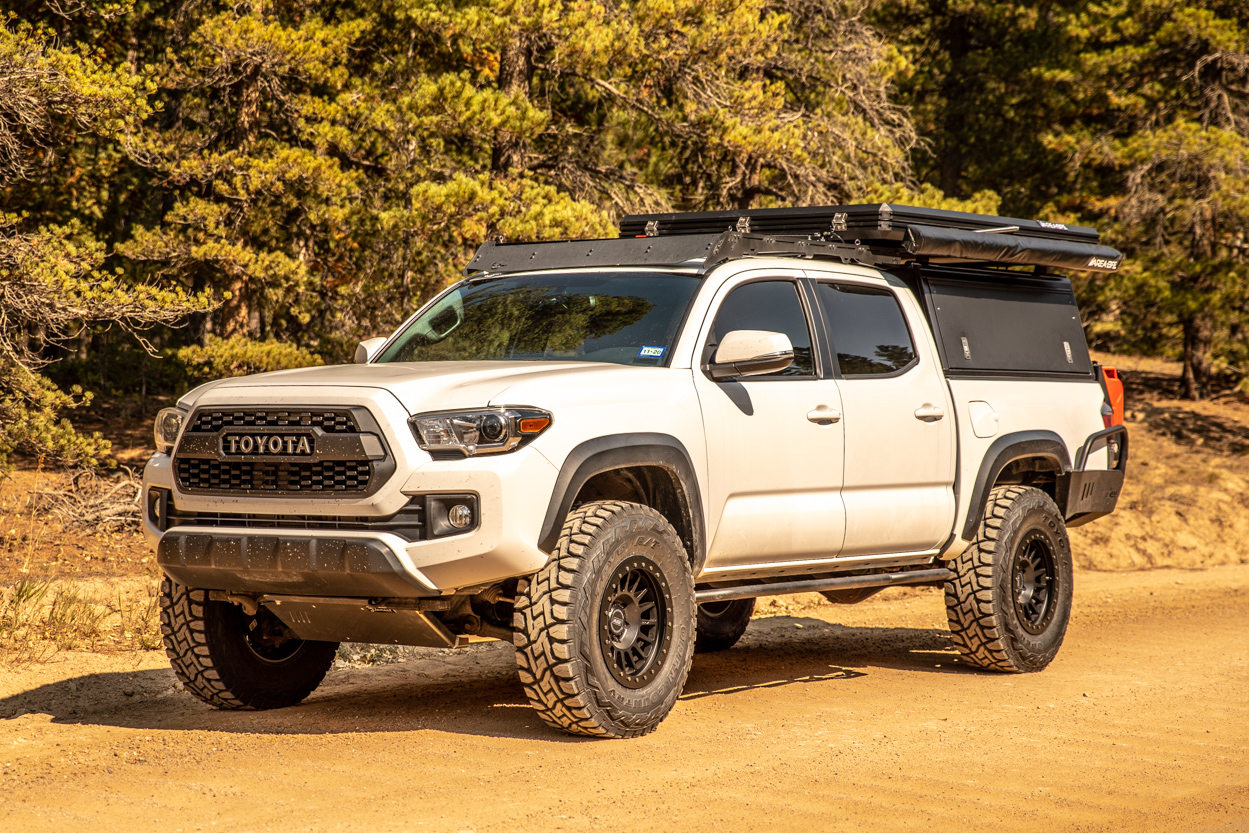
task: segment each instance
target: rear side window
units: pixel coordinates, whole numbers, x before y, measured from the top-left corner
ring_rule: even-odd
[[[794,350],[794,361],[789,367],[776,373],[749,377],[753,380],[778,376],[787,377],[813,377],[815,372],[810,331],[797,286],[791,281],[776,280],[750,283],[736,288],[727,296],[717,312],[710,338],[716,345],[727,333],[737,330],[758,330],[783,333],[789,337]]]
[[[894,295],[887,290],[850,284],[820,283],[818,292],[841,375],[847,377],[887,375],[904,371],[917,361],[914,345],[903,314]]]

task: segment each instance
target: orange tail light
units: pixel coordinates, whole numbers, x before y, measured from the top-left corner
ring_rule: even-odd
[[[1125,403],[1123,383],[1115,368],[1109,367],[1103,367],[1103,373],[1107,392],[1112,413],[1110,415],[1107,427],[1124,424],[1124,407]]]

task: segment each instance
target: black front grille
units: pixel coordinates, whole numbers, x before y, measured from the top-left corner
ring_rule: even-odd
[[[394,533],[410,541],[423,540],[425,510],[423,497],[416,497],[400,510],[389,517],[373,518],[354,516],[311,515],[274,515],[180,511],[171,503],[167,504],[163,517],[155,507],[149,507],[150,521],[164,531],[174,526],[221,527],[238,527],[260,529],[282,529],[299,531],[353,530]]]
[[[279,427],[317,427],[328,433],[356,433],[359,429],[351,413],[346,411],[305,410],[301,411],[255,410],[217,411],[207,410],[197,414],[187,431],[195,433],[214,433],[223,428]]]
[[[199,458],[181,458],[176,461],[180,487],[188,491],[270,491],[304,493],[311,492],[358,492],[368,489],[373,467],[368,461],[272,462],[223,461]]]

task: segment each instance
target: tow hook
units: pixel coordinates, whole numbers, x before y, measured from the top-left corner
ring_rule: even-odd
[[[224,601],[240,606],[246,615],[250,616],[254,616],[258,613],[259,605],[258,601],[255,597],[244,595],[234,594],[230,594],[224,591],[209,591],[209,599],[215,601]]]

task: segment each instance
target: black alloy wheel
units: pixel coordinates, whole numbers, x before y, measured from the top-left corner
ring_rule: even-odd
[[[691,564],[683,542],[669,521],[652,507],[622,501],[596,501],[579,506],[567,517],[551,559],[539,572],[518,583],[513,623],[518,673],[527,697],[544,723],[568,733],[595,737],[632,738],[652,732],[675,705],[689,673],[694,651],[696,606]]]
[[[277,665],[292,659],[303,648],[304,641],[294,636],[284,624],[266,607],[259,607],[255,615],[248,615],[238,605],[233,605],[229,608],[223,608],[227,615],[233,615],[239,620],[236,625],[243,634],[246,646],[255,657],[263,662]]]
[[[1072,607],[1074,585],[1073,560],[1063,517],[1050,495],[1036,488],[1014,484],[996,487],[991,491],[974,542],[948,564],[954,575],[945,585],[947,616],[954,644],[966,661],[981,668],[1011,672],[1036,672],[1051,663],[1063,642]]]
[[[1057,592],[1055,558],[1048,537],[1037,530],[1032,530],[1017,544],[1012,573],[1012,592],[1016,614],[1021,626],[1030,633],[1036,635],[1044,633],[1053,618],[1055,606],[1053,601]]]
[[[189,692],[208,704],[221,709],[259,710],[286,707],[301,702],[318,686],[333,663],[338,643],[298,639],[268,608],[261,606],[250,616],[238,604],[210,599],[208,590],[184,587],[165,577],[160,588],[161,626],[164,645],[174,672]]]
[[[726,650],[734,646],[744,634],[749,625],[755,606],[755,598],[749,598],[698,604],[695,653],[708,653]]]
[[[634,557],[620,564],[607,583],[599,609],[599,640],[609,670],[618,682],[629,688],[639,688],[651,681],[667,657],[671,641],[668,625],[673,613],[672,595],[657,565],[643,557]]]

